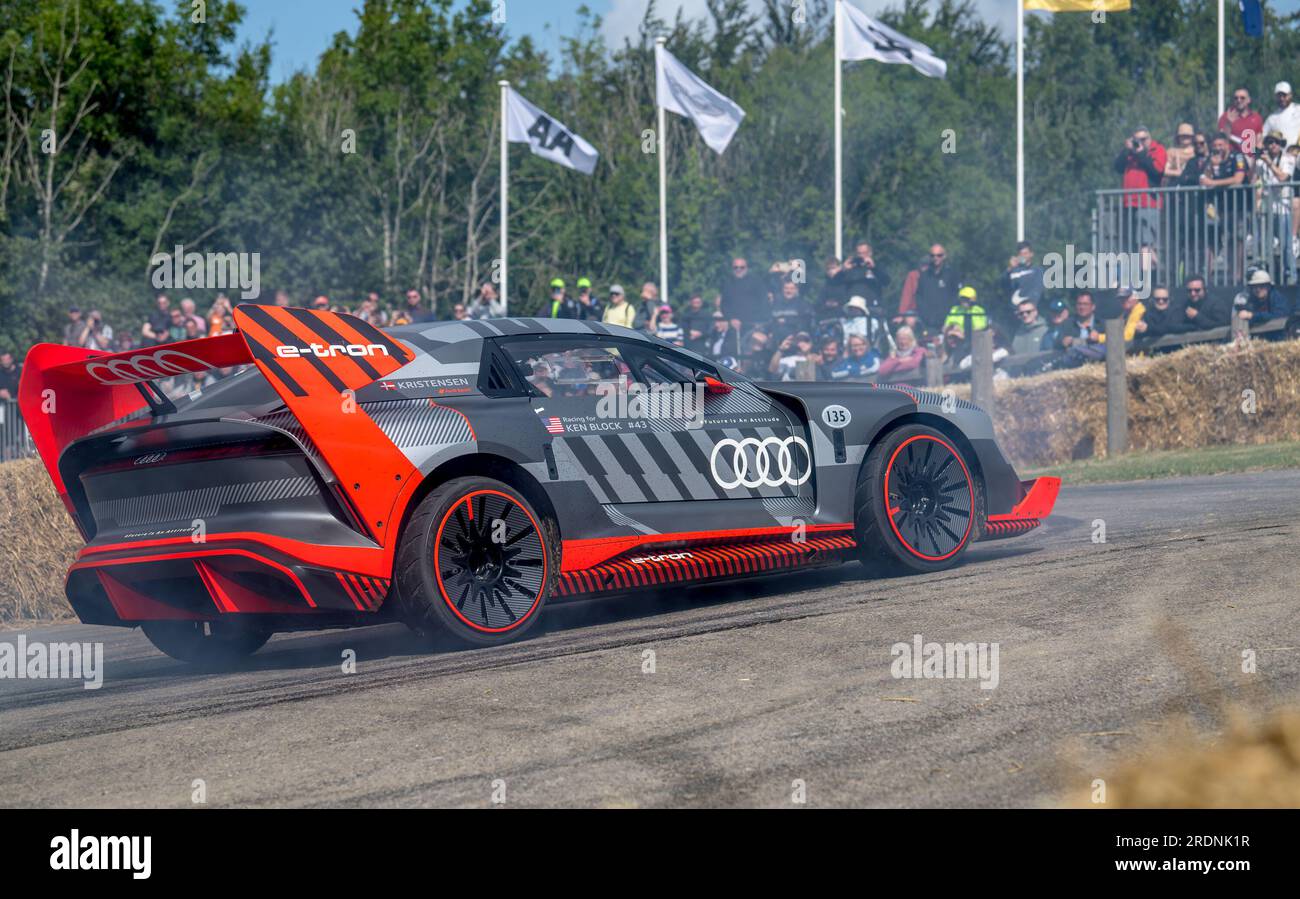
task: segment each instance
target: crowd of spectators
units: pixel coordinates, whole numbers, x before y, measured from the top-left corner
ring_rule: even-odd
[[[691,292],[678,309],[661,302],[656,283],[645,281],[633,301],[617,282],[600,294],[588,277],[577,278],[573,294],[562,277],[552,278],[540,315],[589,320],[642,330],[674,345],[695,351],[758,380],[925,381],[924,360],[936,358],[946,379],[958,376],[971,366],[971,334],[986,329],[992,331],[995,362],[1035,357],[1033,370],[1076,366],[1105,358],[1104,319],[1122,318],[1126,340],[1140,347],[1162,337],[1226,326],[1235,318],[1259,323],[1292,317],[1292,301],[1263,269],[1250,273],[1245,289],[1234,297],[1209,298],[1204,277],[1192,276],[1178,290],[1157,286],[1144,299],[1127,287],[1049,295],[1032,244],[1021,241],[984,301],[940,244],[932,244],[925,259],[902,278],[899,291],[889,292],[893,277],[876,262],[870,242],[859,241],[846,259],[829,258],[811,284],[801,260],[782,260],[756,272],[745,257],[735,257],[714,290]],[[113,328],[97,310],[69,309],[63,343],[102,351],[124,351],[233,332],[233,303],[221,294],[202,315],[193,299],[157,294],[152,309],[137,328]],[[314,309],[350,313],[381,328],[436,320],[434,310],[418,290],[411,289],[390,306],[374,291],[354,304],[339,304],[320,294],[304,304]],[[469,303],[452,304],[446,320],[479,320],[500,317],[508,312],[493,283],[486,282]],[[0,353],[0,400],[15,398],[21,365],[9,351]],[[186,393],[228,374],[220,371],[165,386],[171,396]],[[296,305],[282,289],[273,295],[276,306]]]
[[[1146,127],[1138,127],[1124,142],[1113,164],[1120,176],[1129,242],[1135,246],[1157,247],[1162,237],[1162,211],[1167,213],[1163,235],[1205,243],[1205,271],[1218,264],[1229,266],[1234,273],[1244,272],[1246,231],[1257,231],[1258,255],[1278,257],[1282,284],[1296,283],[1300,246],[1300,106],[1293,102],[1292,85],[1282,80],[1274,88],[1275,110],[1265,118],[1253,108],[1251,93],[1244,87],[1233,91],[1231,102],[1211,131],[1200,130],[1187,121],[1178,125],[1171,146],[1162,145]],[[1168,210],[1169,196],[1159,188],[1197,188],[1192,216],[1181,206]],[[1254,196],[1230,195],[1228,191],[1245,186],[1254,188]]]
[[[1125,339],[1140,348],[1160,338],[1229,326],[1234,318],[1259,323],[1291,317],[1292,302],[1264,269],[1251,272],[1245,289],[1234,297],[1210,301],[1204,277],[1192,276],[1176,291],[1156,286],[1145,299],[1126,286],[1050,295],[1032,244],[1022,240],[984,303],[940,244],[931,245],[926,259],[904,276],[898,293],[889,292],[892,276],[877,264],[870,244],[862,240],[847,259],[828,259],[821,275],[810,280],[801,261],[779,261],[757,272],[743,256],[731,259],[730,270],[712,292],[694,291],[678,309],[661,303],[655,283],[644,283],[637,302],[628,302],[621,285],[611,285],[604,300],[593,293],[588,279],[579,279],[578,297],[570,297],[562,277],[551,282],[550,315],[595,320],[643,330],[761,380],[924,381],[924,360],[936,358],[946,379],[971,367],[971,334],[987,328],[992,332],[995,362],[1033,357],[1034,370],[1073,367],[1105,358],[1105,319],[1123,319]]]

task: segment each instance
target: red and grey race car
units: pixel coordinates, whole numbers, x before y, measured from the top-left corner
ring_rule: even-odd
[[[346,314],[244,304],[234,311],[237,332],[113,355],[49,344],[30,350],[20,388],[21,409],[47,470],[87,544],[67,575],[67,596],[83,623],[140,626],[159,649],[185,662],[213,662],[255,652],[273,632],[402,620],[423,635],[447,634],[476,645],[518,639],[535,626],[547,602],[859,561],[876,573],[932,572],[955,565],[972,541],[1024,534],[1051,513],[1060,483],[1052,478],[1022,482],[998,449],[988,416],[971,403],[918,390],[816,382],[758,383],[643,333],[588,321],[512,319],[417,324],[383,331]],[[245,367],[179,402],[166,398],[160,380]]]

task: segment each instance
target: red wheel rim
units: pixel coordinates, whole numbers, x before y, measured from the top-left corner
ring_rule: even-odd
[[[892,454],[885,469],[884,498],[886,513],[895,536],[908,552],[925,561],[940,562],[952,557],[967,543],[973,525],[975,505],[973,483],[961,454],[943,439],[929,435],[916,435],[904,441]]]
[[[549,564],[537,520],[518,499],[502,491],[483,489],[463,495],[445,511],[434,538],[433,559],[435,577],[442,599],[461,622],[482,633],[502,633],[514,630],[529,619],[540,603],[546,582]]]

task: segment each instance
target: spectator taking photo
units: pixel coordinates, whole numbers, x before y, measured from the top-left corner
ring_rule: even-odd
[[[849,296],[861,296],[867,301],[868,307],[874,311],[883,309],[884,299],[884,290],[891,284],[887,272],[877,266],[872,245],[866,241],[861,240],[856,243],[854,254],[848,257],[835,279],[841,292]]]
[[[506,313],[506,305],[500,298],[496,286],[488,280],[481,285],[469,308],[470,318],[476,320],[504,317]]]
[[[1263,148],[1255,163],[1255,181],[1261,194],[1259,202],[1262,211],[1267,213],[1262,223],[1267,231],[1260,235],[1264,243],[1262,253],[1272,259],[1275,248],[1280,255],[1284,283],[1294,283],[1296,279],[1296,261],[1292,238],[1292,205],[1293,193],[1292,184],[1295,174],[1295,157],[1285,152],[1285,137],[1279,132],[1273,131],[1264,135]]]
[[[1161,184],[1167,161],[1165,148],[1152,138],[1148,128],[1139,126],[1125,142],[1114,162],[1114,168],[1122,177],[1122,186],[1125,192],[1123,206],[1133,221],[1134,248],[1141,243],[1155,243],[1158,237],[1159,214],[1162,204],[1160,197],[1150,191]]]

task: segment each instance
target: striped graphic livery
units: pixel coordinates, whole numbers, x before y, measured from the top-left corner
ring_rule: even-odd
[[[375,611],[379,609],[387,595],[391,584],[390,580],[343,572],[335,572],[335,576],[344,591],[360,611]]]
[[[739,383],[730,393],[719,395],[707,395],[704,402],[708,415],[715,416],[753,414],[772,414],[772,402],[761,395],[754,393],[755,389],[747,384]]]
[[[323,390],[335,394],[364,386],[392,373],[413,358],[411,352],[371,325],[353,317],[333,313],[245,304],[237,308],[236,321],[252,355],[269,377],[283,385],[293,396],[304,397]],[[385,349],[386,355],[364,356],[339,355],[321,358],[309,349],[314,345],[378,345]],[[276,346],[295,346],[301,354],[288,358],[278,356]]]
[[[458,411],[426,399],[414,399],[389,402],[365,403],[363,409],[396,447],[403,449],[464,443],[474,439],[474,435],[464,415]]]
[[[650,431],[592,436],[567,435],[555,438],[556,454],[571,457],[601,504],[739,498],[796,497],[801,491],[787,482],[772,486],[723,488],[710,473],[715,460],[718,475],[727,483],[737,482],[730,451],[718,453],[714,461],[714,448],[720,442],[728,439],[784,437],[789,435],[767,427],[659,432]],[[798,462],[805,472],[810,462],[801,455]],[[802,492],[811,494],[811,482],[809,478]]]
[[[312,477],[296,477],[177,491],[91,502],[91,509],[97,522],[111,521],[122,527],[164,523],[214,517],[222,511],[236,505],[273,502],[316,495],[320,492]]]
[[[762,502],[763,507],[770,513],[774,515],[795,516],[812,516],[815,511],[816,504],[812,496],[802,496],[798,497],[776,497],[764,498]]]
[[[318,462],[322,460],[321,453],[306,430],[292,413],[285,407],[261,417],[242,417],[223,418],[222,421],[253,423],[287,435],[297,443],[309,457]]]

